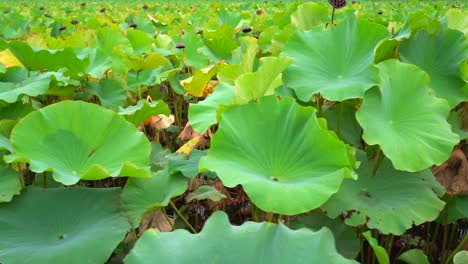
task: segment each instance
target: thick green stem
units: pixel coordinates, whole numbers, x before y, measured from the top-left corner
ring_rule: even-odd
[[[195,229],[182,214],[177,208],[173,202],[171,200],[169,203],[173,209],[185,224],[192,232],[193,233],[197,233]]]
[[[338,118],[337,125],[337,134],[339,138],[341,136],[342,122],[343,116],[342,118],[343,112],[343,104],[341,101],[339,104],[339,110],[337,120]]]

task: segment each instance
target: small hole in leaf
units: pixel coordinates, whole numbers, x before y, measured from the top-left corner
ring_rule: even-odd
[[[60,235],[58,238],[59,240],[63,240],[64,239],[64,235]]]

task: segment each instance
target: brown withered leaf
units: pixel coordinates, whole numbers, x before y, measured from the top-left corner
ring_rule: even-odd
[[[443,164],[432,169],[433,174],[435,175],[437,179],[447,190],[447,194],[452,195],[468,195],[468,161],[463,151],[458,148],[456,148],[453,152],[450,158]]]
[[[180,134],[179,134],[178,138],[182,140],[182,141],[189,140],[190,140],[196,137],[200,136],[200,134],[192,128],[190,122],[187,122],[184,128]]]
[[[157,229],[161,231],[162,232],[169,232],[173,230],[174,222],[174,220],[165,216],[161,209],[159,209],[145,216],[142,221],[139,228],[139,234],[137,235],[141,236],[143,232],[149,229]]]
[[[155,128],[160,129],[165,129],[169,127],[175,122],[174,115],[167,116],[162,114],[161,114],[160,115],[154,116],[153,115],[151,123]]]

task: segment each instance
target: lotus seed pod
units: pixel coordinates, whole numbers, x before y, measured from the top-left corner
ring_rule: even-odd
[[[329,0],[329,3],[335,8],[340,9],[338,8],[343,8],[346,4],[346,0]]]

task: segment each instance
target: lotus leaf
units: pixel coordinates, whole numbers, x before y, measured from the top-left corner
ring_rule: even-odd
[[[328,100],[339,101],[352,98],[362,98],[365,91],[378,83],[378,71],[373,64],[374,58],[374,50],[378,42],[390,36],[389,32],[381,26],[362,19],[358,20],[354,14],[349,13],[339,25],[326,30],[319,28],[312,29],[308,31],[298,30],[288,42],[281,55],[290,57],[295,61],[284,72],[284,81],[286,85],[294,89],[299,99],[306,102],[310,100],[313,95],[319,93]]]
[[[370,145],[379,144],[382,150],[391,161],[396,169],[414,172],[425,169],[434,164],[439,165],[449,158],[453,148],[459,141],[459,136],[451,132],[451,128],[447,121],[450,109],[446,101],[435,97],[432,91],[427,86],[429,79],[426,73],[416,66],[399,62],[395,60],[387,60],[378,65],[382,81],[379,87],[375,87],[366,92],[362,105],[356,114],[357,120],[364,129],[363,139]]]
[[[12,82],[4,82],[0,83],[0,99],[6,102],[11,103],[17,102],[21,95],[35,96],[39,95],[44,94],[48,91],[51,80],[53,73],[46,73],[38,75],[28,78],[21,82],[16,83]]]
[[[157,209],[168,205],[171,198],[184,193],[187,187],[187,179],[179,173],[174,174],[170,174],[167,168],[163,168],[163,169],[153,174],[151,179],[130,178],[127,183],[121,195],[124,207],[132,222],[133,226],[138,227],[145,214]]]
[[[418,249],[412,249],[405,252],[398,257],[398,260],[402,261],[409,264],[430,264],[430,263],[427,257],[422,250]]]
[[[104,263],[110,256],[115,248],[125,236],[130,227],[126,218],[122,216],[119,206],[119,198],[120,188],[97,189],[83,188],[61,188],[43,189],[35,187],[27,187],[20,196],[14,198],[12,202],[0,204],[0,259],[1,263],[80,263]]]
[[[217,189],[215,187],[206,185],[203,185],[199,187],[194,191],[188,194],[186,197],[187,202],[190,202],[194,200],[204,200],[208,199],[217,202],[227,197]]]
[[[190,154],[188,158],[183,154],[174,155],[168,156],[168,168],[170,173],[173,174],[179,172],[183,175],[188,178],[193,178],[197,176],[199,172],[198,166],[200,158],[206,155],[206,151],[203,151],[195,149],[190,152]]]
[[[206,99],[196,104],[191,104],[188,111],[188,115],[190,123],[193,129],[200,133],[203,133],[208,130],[208,128],[218,122],[217,117],[220,111],[220,106],[225,105],[230,105],[234,97],[235,93],[235,87],[225,83],[220,83],[212,94],[208,95]]]
[[[22,188],[20,178],[22,175],[15,171],[9,168],[4,167],[0,167],[0,203],[3,202],[10,202],[15,194],[17,196]]]
[[[332,231],[335,238],[336,246],[338,252],[346,258],[355,259],[360,250],[360,243],[356,233],[351,227],[344,224],[342,220],[338,218],[332,219],[320,212],[315,212],[308,215],[303,215],[296,217],[290,226],[294,229],[298,229],[303,227],[307,227],[313,231],[318,231],[324,226],[328,228]]]
[[[341,214],[345,214],[345,223],[352,226],[366,224],[370,228],[379,229],[382,233],[400,235],[413,226],[436,219],[445,204],[438,198],[434,190],[439,194],[443,194],[445,190],[435,179],[430,170],[413,173],[395,170],[388,159],[384,158],[374,175],[374,163],[366,158],[362,152],[358,152],[361,163],[360,168],[356,171],[359,176],[358,181],[348,180],[344,181],[341,188],[323,207],[329,216],[334,218]]]
[[[293,231],[281,224],[247,222],[240,226],[233,226],[229,224],[228,216],[223,212],[215,212],[207,221],[200,234],[191,234],[185,230],[178,230],[168,233],[161,233],[154,229],[146,231],[139,239],[135,246],[124,261],[129,264],[139,264],[160,262],[181,264],[188,263],[270,263],[274,264],[278,263],[322,263],[325,259],[329,263],[358,263],[354,261],[346,259],[337,253],[335,248],[333,234],[328,228],[324,228],[319,231],[315,232],[305,228]]]
[[[376,256],[379,263],[380,264],[390,264],[389,256],[384,248],[378,245],[378,241],[374,238],[371,236],[371,232],[369,231],[367,231],[363,233],[362,234],[368,242],[372,248]]]
[[[455,264],[462,264],[468,262],[468,252],[467,250],[463,250],[458,252],[457,252],[453,259],[454,263]]]
[[[465,81],[460,78],[460,64],[468,57],[468,45],[466,44],[464,34],[456,30],[448,29],[437,35],[432,35],[425,31],[421,30],[417,32],[408,40],[401,43],[399,51],[401,61],[417,65],[431,76],[429,85],[434,91],[437,96],[446,99],[449,103],[451,109],[463,101],[468,101],[468,87]]]
[[[318,25],[324,22],[328,17],[328,7],[321,3],[312,2],[308,2],[298,6],[296,11],[291,15],[291,23],[299,29],[305,30],[309,30]]]
[[[316,208],[323,204],[340,186],[343,178],[351,178],[354,165],[354,158],[350,156],[350,147],[341,142],[334,133],[326,129],[326,123],[324,119],[316,119],[315,114],[316,110],[311,107],[302,107],[291,98],[285,97],[279,100],[274,96],[262,97],[259,102],[254,102],[244,105],[238,105],[223,111],[218,131],[214,134],[208,154],[200,160],[200,171],[208,170],[216,172],[225,186],[232,187],[241,184],[253,203],[263,210],[290,215],[306,212]]]
[[[150,102],[144,99],[138,101],[136,105],[125,108],[120,108],[118,113],[126,118],[130,122],[136,126],[138,126],[147,119],[154,116],[161,114],[168,115],[170,114],[169,106],[164,101],[160,100],[154,102]]]
[[[55,180],[66,185],[71,185],[76,183],[81,179],[93,180],[102,179],[110,176],[115,177],[121,176],[144,177],[150,178],[149,166],[150,144],[144,135],[122,117],[110,110],[105,109],[97,105],[78,101],[62,101],[29,114],[19,121],[13,130],[10,138],[15,154],[6,157],[6,162],[28,162],[32,171],[40,173],[46,171],[52,171],[52,175]]]

